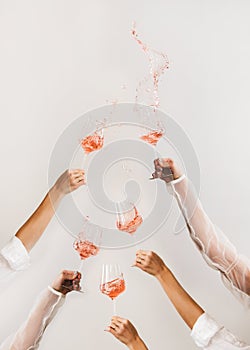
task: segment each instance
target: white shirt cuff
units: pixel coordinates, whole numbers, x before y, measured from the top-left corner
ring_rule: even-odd
[[[54,294],[61,297],[65,297],[65,295],[58,291],[53,288],[54,287],[48,286],[49,291],[50,291]]]
[[[15,235],[6,245],[1,251],[1,255],[5,258],[8,263],[13,270],[23,270],[27,268],[30,264],[30,258],[29,254],[20,239],[18,239]]]
[[[178,178],[174,180],[173,180],[167,184],[169,184],[174,185],[180,182],[186,178],[186,175],[184,174],[182,175]]]
[[[196,344],[196,345],[200,347],[204,347],[208,345],[211,340],[219,330],[223,328],[223,327],[218,324],[215,320],[206,313],[203,313],[197,320],[191,332],[191,336]]]

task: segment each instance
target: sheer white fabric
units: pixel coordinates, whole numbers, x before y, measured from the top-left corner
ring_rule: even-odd
[[[18,271],[26,269],[30,264],[30,258],[28,253],[21,241],[15,235],[7,244],[5,247],[1,249],[0,256],[0,284],[7,280]]]
[[[197,346],[203,349],[210,350],[235,350],[239,349],[244,350],[250,350],[250,346],[242,342],[238,339],[229,331],[219,324],[212,318],[207,314],[203,313],[197,320],[192,330],[191,335],[194,341]]]
[[[196,194],[192,184],[184,175],[182,177],[169,183],[168,186],[169,191],[175,196],[182,214],[184,218],[191,237],[209,266],[220,271],[223,281],[226,286],[246,307],[250,308],[250,260],[246,257],[239,254],[233,244],[228,239],[222,231],[213,224],[205,212]]]
[[[65,296],[49,287],[49,288],[42,292],[29,315],[26,321],[19,329],[15,334],[11,336],[0,346],[0,350],[29,350],[38,349],[41,340],[45,330],[48,325],[56,314],[59,308],[64,302]]]

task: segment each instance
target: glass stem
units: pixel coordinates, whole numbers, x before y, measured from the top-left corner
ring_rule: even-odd
[[[116,298],[114,298],[113,301],[113,315],[116,316],[117,314],[116,300]]]
[[[85,174],[86,174],[88,170],[88,166],[89,160],[88,153],[87,155],[84,151],[83,164],[83,169],[85,170]],[[85,179],[86,181],[86,176]],[[87,182],[86,185],[87,187]]]
[[[81,260],[80,267],[79,265],[78,271],[81,272],[82,272],[83,264],[84,264],[84,260]]]

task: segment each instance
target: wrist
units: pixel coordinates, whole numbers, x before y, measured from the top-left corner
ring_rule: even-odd
[[[169,269],[166,265],[164,265],[160,272],[157,274],[155,276],[160,283],[163,281],[164,281],[169,278],[170,274],[171,276],[171,271]]]
[[[183,182],[184,179],[186,179],[186,175],[185,174],[181,174],[183,175],[176,177],[178,178],[175,178],[171,181],[166,184],[168,185],[173,184],[173,185],[177,184],[181,182]]]
[[[48,289],[49,291],[58,296],[63,296],[63,293],[61,292],[52,285],[50,286],[49,284]]]
[[[127,345],[130,350],[145,350],[147,349],[144,343],[141,338],[140,338],[138,334],[135,339],[130,343]]]
[[[66,194],[62,192],[56,184],[50,189],[49,193],[53,203],[56,203],[62,199],[65,195]]]
[[[174,180],[176,180],[183,176],[183,173],[179,171],[174,171],[173,176]]]
[[[55,283],[51,285],[51,288],[57,292],[60,293],[64,294],[62,292],[62,290],[61,285],[60,285],[56,283]]]

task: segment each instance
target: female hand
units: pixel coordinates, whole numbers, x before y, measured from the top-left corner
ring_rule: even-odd
[[[172,159],[168,158],[159,158],[154,160],[155,171],[152,175],[153,178],[159,178],[168,183],[173,180],[178,179],[182,174]]]
[[[85,179],[85,174],[83,170],[79,169],[75,169],[73,170],[66,170],[57,180],[54,186],[57,191],[62,195],[65,195],[77,189],[81,186],[85,184],[86,184]]]
[[[150,274],[156,277],[160,276],[166,269],[169,270],[163,261],[155,252],[151,251],[146,251],[140,250],[136,252],[136,259],[133,265]]]
[[[126,345],[129,349],[134,350],[148,350],[145,344],[141,338],[140,338],[136,329],[130,321],[126,319],[117,316],[113,316],[111,320],[111,322],[110,326],[105,329],[107,331],[114,335],[117,339]]]

